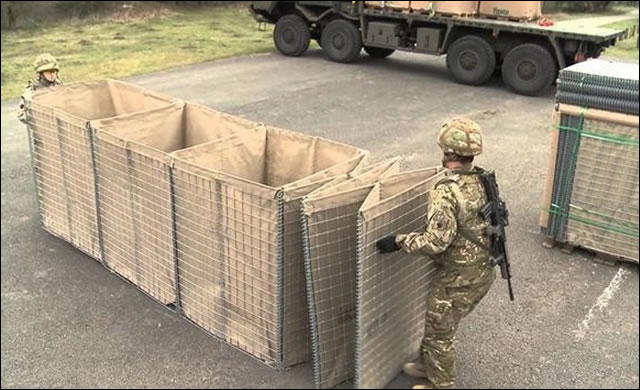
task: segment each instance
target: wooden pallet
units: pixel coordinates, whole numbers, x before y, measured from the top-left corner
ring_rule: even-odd
[[[557,241],[551,237],[546,237],[542,243],[542,246],[548,249],[558,248],[562,253],[570,255],[577,251],[590,254],[594,262],[605,265],[611,266],[615,266],[621,263],[638,263],[637,261],[630,259],[621,257],[591,249],[578,246],[565,242]]]

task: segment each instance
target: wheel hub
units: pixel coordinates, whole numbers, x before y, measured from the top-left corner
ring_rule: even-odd
[[[536,75],[536,67],[534,63],[528,60],[525,60],[518,64],[517,69],[517,73],[519,78],[525,80],[532,80]]]
[[[295,40],[295,34],[293,30],[291,29],[285,29],[287,30],[283,31],[282,37],[283,41],[287,43],[288,44],[293,44]]]
[[[478,64],[478,59],[474,52],[463,52],[459,58],[459,63],[462,69],[468,71],[472,70],[476,68]]]
[[[341,50],[345,47],[346,39],[344,35],[345,34],[339,33],[337,35],[336,33],[332,40],[332,44],[336,49]]]

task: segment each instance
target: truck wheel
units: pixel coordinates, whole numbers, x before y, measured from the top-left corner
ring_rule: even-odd
[[[273,35],[275,45],[279,52],[287,56],[299,56],[305,53],[309,46],[310,40],[310,31],[307,22],[298,15],[286,15],[277,20]]]
[[[358,57],[362,47],[360,32],[356,26],[345,20],[335,20],[326,25],[322,33],[321,40],[321,46],[330,60],[343,63],[349,63],[353,61]]]
[[[496,66],[496,56],[494,51],[490,44],[485,40],[479,37],[473,36],[465,36],[455,41],[447,51],[446,60],[447,67],[449,71],[458,82],[471,85],[478,85],[484,83],[490,78],[494,71]]]
[[[502,75],[504,83],[518,93],[525,95],[535,95],[547,89],[553,83],[556,73],[556,65],[554,60],[549,51],[539,45],[527,43],[528,44],[522,44],[510,50],[506,56],[502,68]]]
[[[365,51],[370,57],[375,58],[385,58],[395,52],[395,50],[393,49],[383,48],[368,46],[364,46]]]

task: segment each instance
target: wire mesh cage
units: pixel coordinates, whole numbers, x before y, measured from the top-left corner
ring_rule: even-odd
[[[356,357],[355,372],[356,388],[383,388],[401,371],[402,365],[416,355],[423,335],[426,297],[436,270],[433,260],[401,251],[381,256],[378,252],[375,244],[377,240],[390,234],[405,233],[424,230],[430,188],[442,177],[439,168],[429,168],[420,170],[404,172],[380,181],[371,192],[360,208],[358,219],[358,236],[356,278]]]
[[[638,262],[638,96],[639,86],[638,65],[601,60],[590,60],[565,68],[560,72],[556,97],[557,104],[553,117],[550,157],[540,222],[541,232],[556,241],[578,247],[582,247],[626,261]]]
[[[182,312],[196,324],[269,365],[277,367],[286,367],[308,360],[310,356],[308,316],[306,302],[300,211],[302,197],[341,174],[355,170],[367,154],[354,147],[271,127],[262,126],[251,131],[175,153],[174,173],[176,233]]]
[[[175,241],[171,164],[173,152],[254,128],[256,123],[189,103],[177,103],[171,106],[144,112],[91,122],[94,133],[100,219],[103,238],[103,262],[112,270],[127,279],[164,305],[177,301]]]
[[[357,222],[358,210],[378,179],[399,172],[399,159],[393,159],[375,164],[338,178],[311,193],[303,199],[302,218],[303,240],[305,256],[305,268],[312,343],[315,388],[329,388],[352,378],[354,374],[355,350],[356,273],[355,267],[357,240]]]
[[[34,93],[33,100],[27,108],[27,114],[34,173],[35,174],[40,215],[44,229],[72,244],[95,259],[101,259],[101,247],[98,224],[95,174],[92,134],[87,123],[92,120],[117,116],[173,104],[176,100],[170,97],[148,91],[120,81],[107,80],[101,81],[76,83],[38,91]]]
[[[558,241],[585,248],[633,262],[638,262],[638,176],[639,157],[638,136],[638,117],[624,114],[561,104],[555,115],[556,128],[553,139],[550,165],[541,221],[544,232]]]

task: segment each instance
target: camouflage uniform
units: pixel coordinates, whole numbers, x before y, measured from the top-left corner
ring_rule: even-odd
[[[58,76],[54,82],[49,82],[41,73],[47,70],[59,70],[59,67],[54,57],[49,54],[42,54],[37,57],[34,64],[34,69],[36,72],[36,78],[30,80],[22,95],[18,110],[17,117],[21,122],[26,123],[26,108],[30,105],[33,93],[38,89],[64,84],[63,81]]]
[[[478,212],[487,202],[485,191],[479,176],[481,169],[468,164],[452,170],[446,170],[444,178],[436,183],[430,195],[425,231],[396,235],[395,240],[396,247],[409,253],[424,255],[433,259],[437,265],[437,275],[433,281],[433,287],[426,300],[425,334],[420,349],[420,364],[410,363],[405,366],[405,372],[413,376],[426,378],[434,388],[451,388],[455,386],[455,334],[460,320],[470,313],[487,293],[495,279],[495,270],[490,264],[489,239],[484,233],[489,224]],[[465,120],[452,120],[444,125],[440,133],[438,143],[445,153],[472,156],[480,154],[482,147],[482,137],[479,127],[473,122]]]

